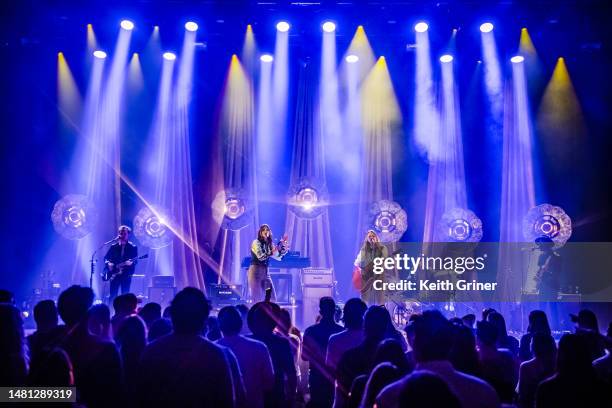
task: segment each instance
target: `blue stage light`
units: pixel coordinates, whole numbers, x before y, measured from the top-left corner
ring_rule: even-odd
[[[447,54],[440,56],[440,61],[443,63],[448,63],[453,61],[453,57],[454,56]]]
[[[94,57],[101,59],[103,59],[107,57],[107,53],[101,50],[97,50],[93,52]]]
[[[336,25],[335,23],[330,21],[327,21],[323,23],[322,28],[324,32],[330,33],[335,31],[336,29]]]
[[[511,58],[511,62],[514,63],[520,63],[524,61],[524,57],[520,55],[516,55]]]
[[[130,29],[131,31],[134,27],[134,23],[132,21],[128,20],[122,20],[120,24],[121,28],[122,28],[129,31]]]
[[[283,32],[287,32],[290,28],[290,24],[284,21],[281,21],[277,23],[276,27],[278,31]]]
[[[198,26],[197,23],[193,22],[190,21],[185,24],[185,28],[188,32],[189,31],[193,32],[198,30]]]
[[[163,55],[163,57],[165,60],[172,61],[176,59],[176,55],[174,53],[170,52],[165,52]]]
[[[480,27],[480,31],[484,33],[487,33],[492,31],[494,27],[492,23],[488,22],[484,22]]]
[[[419,22],[414,26],[414,30],[417,32],[422,33],[427,31],[428,29],[428,24],[424,22]]]
[[[260,59],[262,62],[269,63],[273,61],[274,59],[272,55],[268,54],[264,54],[262,55],[261,55]]]

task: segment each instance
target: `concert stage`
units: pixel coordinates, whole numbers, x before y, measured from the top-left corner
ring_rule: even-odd
[[[275,288],[275,300],[291,310],[299,324],[306,327],[317,318],[319,297],[332,296],[340,305],[354,296],[398,310],[397,324],[401,328],[410,312],[436,306],[450,317],[479,312],[488,305],[510,313],[509,328],[521,330],[531,306],[559,302],[559,331],[572,327],[566,316],[589,304],[609,319],[612,285],[610,252],[611,119],[609,114],[612,94],[609,12],[604,2],[425,2],[137,1],[120,5],[98,1],[21,4],[2,14],[1,46],[3,87],[2,153],[5,239],[0,287],[13,291],[29,325],[36,302],[54,298],[71,285],[92,286],[98,302],[108,303],[122,288],[138,295],[142,303],[157,302],[165,307],[184,286],[201,288],[215,305],[261,301],[270,280]],[[414,269],[384,266],[384,260],[406,254]],[[129,227],[127,238],[115,239],[121,225]],[[260,237],[260,225],[268,224],[270,237]],[[377,236],[369,245],[368,230]]]

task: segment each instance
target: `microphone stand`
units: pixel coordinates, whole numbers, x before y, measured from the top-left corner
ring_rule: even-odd
[[[95,250],[92,254],[90,261],[90,281],[89,283],[91,288],[93,289],[93,277],[95,273],[95,265],[97,261],[95,258],[96,253],[107,245],[111,244],[117,240],[118,239],[115,239],[108,241],[103,244]]]

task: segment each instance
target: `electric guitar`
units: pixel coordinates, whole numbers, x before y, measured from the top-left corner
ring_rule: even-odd
[[[105,264],[104,272],[103,270],[102,275],[102,281],[112,281],[123,273],[124,268],[132,265],[126,265],[130,262],[134,263],[133,262],[137,260],[144,259],[148,258],[149,254],[145,254],[140,256],[128,259],[118,264],[113,265],[113,268],[109,267],[108,263]]]

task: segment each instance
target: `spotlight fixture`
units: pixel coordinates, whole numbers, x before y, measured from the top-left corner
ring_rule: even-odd
[[[510,59],[512,63],[520,63],[524,61],[524,57],[520,55],[515,55],[517,56],[514,56]]]
[[[278,31],[283,32],[287,32],[290,28],[290,24],[285,21],[281,21],[277,23],[276,28]]]
[[[329,202],[328,193],[326,187],[318,179],[314,179],[303,177],[296,183],[292,185],[288,194],[288,199],[289,209],[298,217],[304,219],[313,219],[321,215],[326,208]]]
[[[134,234],[142,245],[154,249],[162,248],[168,246],[172,240],[172,236],[169,219],[168,212],[164,209],[157,207],[144,207],[138,212],[133,221],[134,230]]]
[[[176,55],[174,53],[170,52],[165,52],[163,55],[163,57],[165,60],[172,61],[176,59]]]
[[[440,61],[443,63],[448,63],[453,61],[453,57],[454,56],[447,54],[440,56]]]
[[[272,55],[268,54],[264,54],[260,56],[260,60],[263,62],[268,63],[273,62],[274,59]]]
[[[190,22],[185,23],[185,29],[188,31],[194,32],[198,30],[198,26],[197,23],[189,21]]]
[[[93,53],[94,57],[101,59],[105,59],[107,56],[106,52],[105,52],[101,50],[95,50]]]
[[[359,61],[359,57],[356,55],[352,54],[350,55],[349,55],[345,58],[346,62],[351,63],[355,63]]]
[[[248,195],[241,189],[220,190],[216,195],[211,205],[215,219],[221,220],[221,227],[225,230],[237,231],[245,227],[253,222],[253,209],[247,198]]]
[[[134,24],[132,21],[128,20],[122,20],[120,24],[121,28],[122,28],[129,31],[133,29],[134,28]]]
[[[428,24],[424,22],[419,22],[414,26],[414,30],[417,32],[422,33],[427,31],[428,29]]]
[[[471,210],[462,208],[455,208],[445,212],[441,218],[437,225],[436,236],[443,242],[478,242],[482,239],[483,233],[483,226],[482,222]]]
[[[65,238],[72,240],[78,240],[88,235],[97,223],[98,214],[92,200],[83,195],[71,194],[65,196],[56,202],[51,214],[51,219],[56,232]]]
[[[369,229],[376,231],[380,238],[381,242],[385,243],[390,242],[397,242],[405,232],[407,228],[407,214],[398,203],[388,200],[381,200],[371,204],[368,212],[369,222]]]
[[[487,33],[492,31],[494,27],[492,23],[488,22],[486,22],[480,25],[480,31],[483,33]]]
[[[322,26],[323,31],[329,33],[334,32],[336,28],[336,24],[335,23],[330,21],[327,21],[323,23]]]
[[[523,219],[523,236],[529,242],[534,242],[536,239],[544,236],[549,238],[555,243],[555,249],[562,247],[572,235],[572,222],[570,218],[561,207],[550,205],[552,204],[542,204],[530,209]]]

